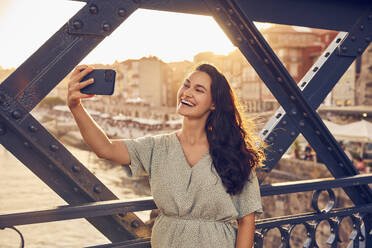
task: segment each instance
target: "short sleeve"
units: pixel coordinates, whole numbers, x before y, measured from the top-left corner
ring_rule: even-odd
[[[250,175],[249,179],[245,184],[241,193],[240,194],[231,196],[232,198],[233,203],[238,213],[237,219],[239,219],[253,212],[257,215],[263,213],[261,201],[260,189],[257,177],[255,172],[253,170]]]
[[[125,143],[130,156],[130,166],[133,176],[143,176],[147,175],[151,176],[151,166],[153,158],[154,148],[155,144],[153,136],[145,136],[147,137],[142,137],[134,139],[125,139],[121,140]]]

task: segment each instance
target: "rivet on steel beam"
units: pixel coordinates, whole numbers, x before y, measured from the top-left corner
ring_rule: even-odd
[[[272,141],[270,142],[274,141],[274,137],[272,136],[270,136],[269,139],[269,141]]]
[[[342,52],[346,53],[348,49],[348,48],[344,46],[343,48],[342,46]]]
[[[269,64],[270,61],[266,58],[264,58],[264,62],[265,64]]]
[[[281,148],[278,149],[279,153],[283,153],[285,151]]]
[[[344,164],[343,163],[339,163],[340,168],[341,167],[344,167]]]
[[[231,22],[227,22],[226,25],[230,27],[232,26],[232,23]]]
[[[368,16],[368,20],[372,20],[372,14],[369,14]]]
[[[305,126],[305,122],[304,121],[300,121],[299,124],[301,127]]]
[[[50,150],[54,152],[58,151],[59,149],[59,147],[57,145],[53,144],[49,146]]]
[[[76,19],[73,23],[73,25],[74,29],[78,30],[82,28],[83,27],[83,23],[81,21],[77,20]]]
[[[282,116],[282,113],[279,113],[274,117],[279,118]]]
[[[306,119],[308,117],[308,113],[304,112],[303,115]]]
[[[228,11],[229,14],[231,15],[235,14],[234,13],[233,9],[229,8]]]
[[[74,165],[72,168],[73,171],[76,172],[80,172],[81,171],[81,167],[78,165]]]
[[[93,189],[94,192],[97,193],[101,193],[102,191],[102,187],[99,185],[95,185]]]
[[[12,117],[15,119],[20,119],[22,116],[21,112],[18,110],[14,110],[12,113]]]
[[[283,125],[287,125],[287,121],[285,119],[282,123]]]
[[[365,37],[365,41],[368,43],[371,42],[371,38],[369,37]]]
[[[98,7],[96,5],[92,4],[89,8],[89,12],[92,14],[97,14],[98,12]]]
[[[281,77],[277,77],[277,81],[280,83],[283,81]]]
[[[107,23],[105,23],[102,25],[102,29],[106,32],[109,32],[111,29],[111,25]]]
[[[267,131],[269,130],[265,129],[262,134],[265,135],[269,132]]]
[[[319,68],[318,67],[314,67],[313,70],[313,72],[316,72]]]
[[[30,132],[33,132],[34,133],[38,131],[38,128],[34,125],[31,124],[28,128]]]
[[[320,135],[321,134],[319,130],[317,130],[314,132],[318,135]]]
[[[80,191],[79,190],[77,187],[73,187],[73,191],[76,192]]]
[[[119,8],[117,12],[120,17],[125,17],[127,13],[125,9],[124,8],[120,8],[120,10]]]
[[[235,39],[239,42],[242,42],[243,41],[242,37],[239,36]]]
[[[0,94],[0,104],[3,105],[4,104],[6,100],[6,96],[4,94]]]
[[[292,115],[296,115],[297,113],[296,109],[293,109],[291,112]]]
[[[240,30],[244,30],[244,28],[245,28],[243,24],[240,24],[239,27]]]
[[[0,123],[0,136],[5,135],[7,130],[6,131],[6,126],[4,124]]]
[[[291,95],[290,98],[293,102],[296,98],[295,96]]]
[[[352,37],[351,35],[351,41],[353,41],[353,43],[356,39],[357,38],[353,35]]]
[[[329,146],[327,147],[328,151],[332,151],[332,147]]]
[[[138,228],[140,226],[138,221],[136,220],[135,220],[131,222],[131,227],[134,228]]]
[[[308,82],[303,82],[301,85],[301,87],[304,87],[307,83]]]
[[[23,144],[26,148],[30,148],[30,146],[29,142],[25,141]]]
[[[364,30],[365,26],[364,25],[360,25],[360,30]]]
[[[360,55],[362,52],[362,48],[358,48],[357,51]]]
[[[49,169],[54,169],[54,165],[52,164],[48,164]]]
[[[255,44],[255,40],[251,38],[250,40],[249,38],[249,42],[253,45]]]
[[[221,7],[219,6],[217,6],[216,9],[217,12],[220,12],[221,11]]]
[[[290,134],[291,137],[294,137],[295,136],[295,132],[292,131]]]

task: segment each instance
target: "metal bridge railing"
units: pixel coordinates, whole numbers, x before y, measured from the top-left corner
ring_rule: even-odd
[[[256,220],[255,247],[263,247],[263,243],[268,232],[273,229],[278,229],[281,236],[281,247],[291,247],[290,243],[292,231],[296,225],[302,225],[305,227],[307,234],[303,247],[323,247],[317,243],[316,236],[316,231],[320,222],[326,220],[330,226],[330,235],[327,241],[328,247],[338,247],[340,225],[344,217],[350,217],[352,222],[352,230],[350,237],[352,247],[365,247],[364,242],[366,234],[363,231],[363,216],[367,213],[372,213],[372,204],[367,204],[346,208],[338,209],[334,209],[335,201],[335,195],[332,189],[337,188],[357,187],[363,185],[372,184],[372,174],[365,174],[355,176],[335,179],[327,178],[292,182],[278,183],[270,185],[262,185],[260,189],[262,197],[284,194],[296,193],[310,191],[314,191],[311,204],[314,211],[306,213]],[[24,247],[24,240],[22,235],[15,226],[66,220],[81,218],[85,218],[117,214],[122,215],[132,212],[156,209],[154,201],[150,198],[131,201],[116,200],[104,201],[74,206],[69,205],[43,210],[0,215],[0,229],[11,228],[15,230],[20,234],[22,242],[20,247]],[[145,238],[104,245],[94,246],[94,248],[115,247],[131,248],[134,247],[150,247],[150,238]],[[322,191],[327,191],[329,195],[329,199],[328,203],[324,209],[320,209],[318,204],[319,196]]]

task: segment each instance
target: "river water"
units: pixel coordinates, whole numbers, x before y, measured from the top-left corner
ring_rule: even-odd
[[[62,205],[66,205],[66,202],[62,199],[20,162],[9,152],[0,145],[0,214],[13,212],[51,208]],[[107,239],[84,219],[73,220],[20,226],[16,227],[24,234],[26,248],[53,247],[82,247],[110,243]],[[70,152],[72,153],[107,186],[121,199],[128,200],[144,197],[147,195],[137,195],[132,188],[123,183],[126,173],[124,168],[120,166],[108,166],[101,160],[96,157],[93,153],[73,147],[67,146]],[[18,235],[15,231],[8,229],[0,230],[0,248],[8,248],[19,247],[20,243],[20,239]],[[150,211],[144,211],[135,213],[144,221],[148,221]]]

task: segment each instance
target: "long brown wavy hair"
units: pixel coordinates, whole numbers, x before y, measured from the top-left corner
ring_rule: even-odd
[[[241,193],[242,189],[249,178],[250,174],[255,167],[260,166],[265,158],[264,151],[264,143],[254,133],[255,126],[253,120],[244,119],[241,114],[238,107],[239,106],[232,89],[229,83],[223,74],[218,71],[217,68],[209,64],[199,64],[195,70],[204,72],[208,74],[212,80],[211,87],[212,100],[215,105],[215,109],[211,111],[207,119],[205,129],[209,145],[210,152],[214,166],[222,181],[227,193],[234,195]]]

